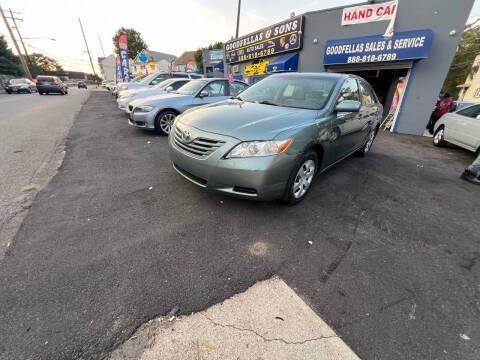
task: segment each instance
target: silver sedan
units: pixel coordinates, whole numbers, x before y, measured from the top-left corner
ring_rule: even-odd
[[[248,84],[235,80],[231,85],[226,79],[218,78],[213,78],[209,79],[200,79],[191,81],[173,93],[142,99],[130,103],[129,124],[136,127],[156,131],[162,135],[168,135],[174,121],[178,115],[192,108],[210,104],[226,100],[231,97],[235,97],[248,87]]]

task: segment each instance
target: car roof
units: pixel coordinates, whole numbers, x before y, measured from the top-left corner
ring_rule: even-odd
[[[362,78],[355,75],[344,73],[322,72],[285,72],[283,73],[277,73],[270,75],[273,76],[278,76],[299,77],[303,77],[307,76],[312,77],[317,77],[339,79],[343,79],[351,77]]]

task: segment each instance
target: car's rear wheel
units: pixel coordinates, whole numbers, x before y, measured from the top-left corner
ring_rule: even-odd
[[[284,196],[283,201],[291,205],[296,205],[304,199],[310,189],[317,172],[318,164],[318,156],[316,152],[312,150],[310,150],[301,157],[292,171],[289,178]]]
[[[159,113],[156,118],[155,125],[155,130],[160,134],[164,136],[168,136],[170,132],[172,126],[178,114],[175,112],[171,110],[167,110]]]
[[[441,147],[446,145],[447,143],[444,138],[445,129],[443,125],[438,128],[433,137],[433,142],[434,146]]]
[[[359,157],[365,157],[369,152],[373,144],[377,134],[378,130],[378,128],[376,129],[372,129],[368,136],[367,140],[364,146],[358,150],[357,151],[355,154]]]

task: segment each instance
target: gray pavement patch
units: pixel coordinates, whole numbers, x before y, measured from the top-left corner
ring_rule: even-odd
[[[268,359],[355,360],[359,359],[353,352],[322,319],[315,314],[281,279],[275,277],[255,284],[244,293],[235,296],[202,312],[180,317],[173,322],[169,322],[167,317],[159,317],[142,326],[130,339],[112,353],[108,360],[144,360],[165,359],[176,360],[193,359],[214,360]]]

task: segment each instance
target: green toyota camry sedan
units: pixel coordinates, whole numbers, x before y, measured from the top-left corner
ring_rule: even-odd
[[[169,137],[169,145],[174,169],[187,180],[201,187],[244,198],[263,200],[281,199],[289,204],[296,204],[304,199],[317,175],[354,153],[361,157],[369,152],[378,130],[382,114],[382,107],[370,85],[363,79],[354,75],[325,73],[290,73],[272,75],[255,84],[236,97],[225,101],[190,110],[177,117]]]

